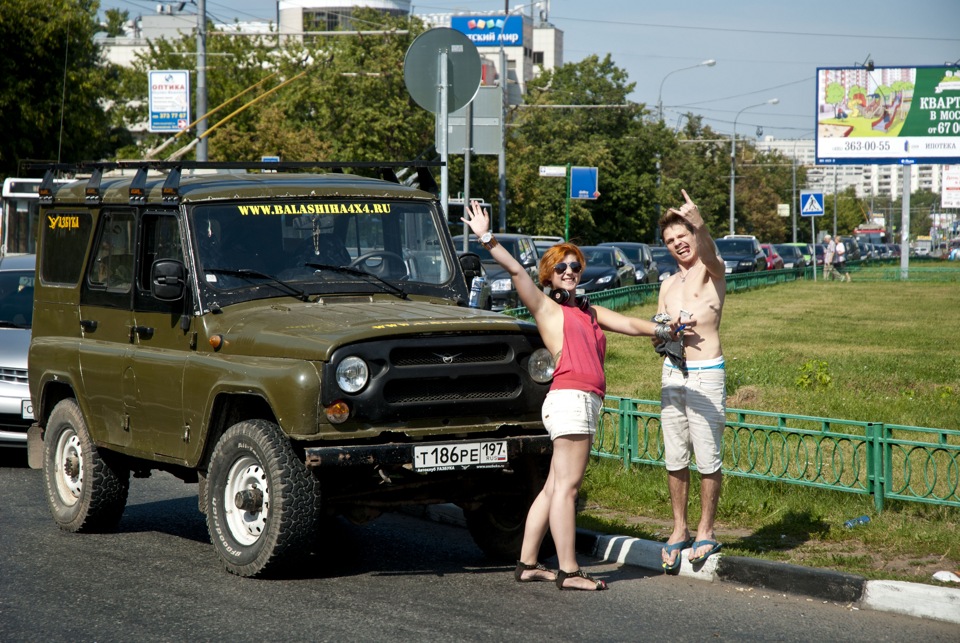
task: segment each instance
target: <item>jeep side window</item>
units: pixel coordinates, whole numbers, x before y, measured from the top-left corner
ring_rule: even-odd
[[[103,288],[112,293],[130,293],[134,271],[134,262],[133,245],[135,225],[134,213],[130,211],[108,212],[102,215],[92,261],[88,271],[88,282],[90,286]]]
[[[83,262],[92,229],[92,221],[90,213],[86,210],[77,212],[47,210],[41,233],[42,259],[38,271],[43,282],[67,285],[76,285],[81,278]]]
[[[151,270],[154,263],[159,260],[175,260],[185,264],[180,224],[178,218],[173,213],[147,213],[142,216],[140,229],[139,258],[137,265],[137,272],[135,302],[135,309],[139,311],[167,311],[182,310],[182,303],[159,301],[151,295]]]

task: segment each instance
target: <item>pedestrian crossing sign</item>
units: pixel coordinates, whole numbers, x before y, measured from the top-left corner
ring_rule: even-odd
[[[800,210],[801,216],[824,216],[824,197],[822,192],[814,192],[802,191],[800,201]]]

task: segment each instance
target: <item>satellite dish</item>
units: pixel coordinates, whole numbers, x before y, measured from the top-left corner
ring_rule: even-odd
[[[406,86],[411,96],[418,105],[433,113],[440,112],[439,88],[441,54],[446,53],[448,88],[447,113],[457,111],[472,101],[480,87],[482,68],[479,52],[473,42],[462,33],[453,29],[442,27],[428,30],[416,38],[407,51],[404,62],[404,77]]]

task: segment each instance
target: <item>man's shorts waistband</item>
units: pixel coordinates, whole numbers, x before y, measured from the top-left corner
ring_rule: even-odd
[[[707,360],[690,360],[686,362],[687,371],[698,371],[705,370],[724,369],[725,365],[723,356]],[[676,369],[676,367],[668,360],[665,361],[668,367]]]

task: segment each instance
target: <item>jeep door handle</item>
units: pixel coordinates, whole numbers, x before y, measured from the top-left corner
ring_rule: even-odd
[[[138,326],[131,326],[131,339],[135,334],[135,336],[146,339],[150,339],[154,333],[154,327]]]
[[[80,324],[82,331],[87,332],[92,332],[96,331],[99,323],[95,320],[80,320]]]

